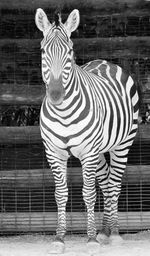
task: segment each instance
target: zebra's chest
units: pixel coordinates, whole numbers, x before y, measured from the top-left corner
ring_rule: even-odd
[[[83,103],[80,107],[72,104],[72,105],[68,110],[68,108],[61,110],[52,109],[48,109],[48,108],[45,101],[42,106],[41,110],[40,119],[41,132],[43,140],[47,142],[47,143],[52,142],[56,147],[63,148],[68,148],[75,147],[79,145],[84,141],[87,136],[87,134],[90,134],[95,127],[94,118],[95,115],[93,111],[93,107],[88,101],[88,104]]]
[[[80,143],[83,133],[82,135],[81,129],[83,129],[83,125],[79,122],[80,123],[71,124],[66,126],[59,122],[50,122],[46,127],[48,138],[53,141],[53,143],[59,146],[64,147],[70,147],[71,145]]]
[[[68,153],[71,154],[77,157],[79,157],[80,153],[86,149],[87,149],[87,145],[89,142],[92,133],[93,127],[93,121],[91,125],[88,119],[80,120],[76,119],[76,121],[75,122],[71,122],[67,121],[63,122],[63,120],[57,120],[55,117],[55,120],[50,118],[46,119],[44,115],[41,115],[41,120],[40,124],[41,128],[41,134],[44,141],[46,141],[46,144],[53,145],[52,147],[54,147],[57,151],[58,152],[62,150],[66,150],[70,152]]]

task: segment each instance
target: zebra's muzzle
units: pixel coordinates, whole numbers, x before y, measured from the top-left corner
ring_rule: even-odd
[[[55,105],[57,105],[61,104],[63,100],[63,96],[60,90],[51,90],[51,92],[49,94],[49,98],[51,103]]]
[[[59,105],[63,102],[65,95],[65,90],[62,84],[62,79],[61,75],[58,79],[54,79],[54,78],[52,75],[49,86],[47,88],[46,92],[49,102],[54,105]]]

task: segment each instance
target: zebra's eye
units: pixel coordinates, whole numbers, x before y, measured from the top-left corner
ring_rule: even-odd
[[[42,47],[41,52],[43,55],[45,52],[45,51]]]
[[[72,49],[69,49],[68,53],[71,54],[72,53]]]

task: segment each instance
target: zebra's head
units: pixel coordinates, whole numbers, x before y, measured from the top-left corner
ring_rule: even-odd
[[[65,86],[69,77],[73,62],[73,44],[70,38],[72,32],[76,30],[79,24],[79,11],[75,9],[70,14],[66,22],[63,24],[61,20],[61,17],[59,13],[55,14],[55,21],[51,24],[47,17],[47,16],[43,10],[40,8],[36,11],[35,20],[38,29],[42,31],[44,37],[41,43],[42,55],[42,74],[43,80],[46,86],[46,92],[49,103],[56,105],[58,105],[62,103],[64,99],[65,95]]]

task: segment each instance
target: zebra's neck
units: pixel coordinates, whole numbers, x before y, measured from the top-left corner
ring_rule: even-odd
[[[83,104],[86,104],[88,110],[89,107],[90,109],[90,96],[85,85],[82,75],[82,70],[75,64],[74,64],[71,69],[67,79],[63,79],[63,86],[65,90],[65,96],[63,102],[59,105],[50,105],[50,108],[62,111],[63,110],[68,109],[69,112],[70,110],[76,106],[80,107],[82,103]]]

